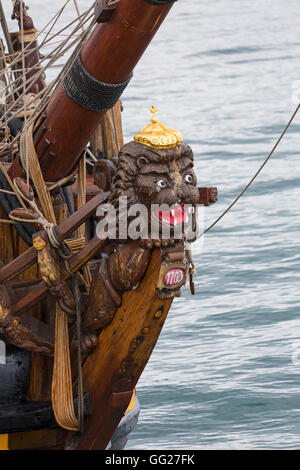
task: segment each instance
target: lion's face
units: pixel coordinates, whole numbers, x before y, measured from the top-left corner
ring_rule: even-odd
[[[166,205],[161,210],[155,209],[157,218],[161,225],[175,226],[184,223],[188,216],[187,211],[192,208],[185,209],[183,205],[196,206],[198,197],[197,180],[194,170],[193,154],[189,146],[183,143],[177,148],[163,151],[153,150],[134,142],[124,146],[121,150],[117,169],[113,182],[113,199],[116,200],[116,196],[126,195],[132,204],[139,203],[147,207],[149,219],[153,218],[153,205],[159,206]]]
[[[144,162],[141,167],[136,177],[136,186],[135,190],[140,202],[146,205],[153,204],[166,204],[170,205],[179,204],[195,204],[195,198],[197,195],[196,185],[197,179],[193,169],[193,161],[186,157],[183,157],[176,160],[164,163],[152,163]]]
[[[196,188],[197,179],[193,169],[193,162],[189,157],[183,156],[175,160],[163,163],[143,163],[136,178],[136,194],[140,203],[145,204],[150,210],[150,206],[154,204],[162,206],[165,205],[170,207],[170,210],[162,208],[157,214],[161,221],[171,225],[175,225],[183,223],[185,217],[183,205],[195,205],[198,192]]]

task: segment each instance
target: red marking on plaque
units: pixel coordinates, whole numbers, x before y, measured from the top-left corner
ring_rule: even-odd
[[[169,270],[165,275],[163,279],[164,284],[167,285],[175,285],[181,283],[184,278],[184,272],[183,270],[178,268],[174,268],[174,269]]]

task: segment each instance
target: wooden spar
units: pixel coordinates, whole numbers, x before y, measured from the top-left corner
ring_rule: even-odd
[[[95,156],[100,150],[106,158],[111,159],[117,157],[120,149],[124,144],[122,126],[121,111],[122,105],[120,99],[115,106],[110,110],[106,114],[101,124],[97,127],[95,131],[90,138],[90,143],[93,152]]]
[[[107,199],[109,193],[101,192],[95,196],[85,205],[60,224],[57,228],[58,237],[62,240],[72,233],[76,229],[89,217],[96,211],[97,207]],[[36,261],[37,256],[36,251],[33,247],[31,247],[0,269],[0,283],[3,283],[15,277],[29,267],[33,265]]]
[[[99,81],[112,84],[117,84],[128,80],[133,70],[161,24],[171,9],[174,2],[162,5],[154,5],[145,0],[119,0],[110,20],[106,23],[97,24],[81,51],[81,60],[84,67],[93,77]],[[97,112],[85,109],[67,96],[61,84],[54,94],[46,109],[46,117],[39,124],[34,131],[36,149],[46,181],[55,181],[69,174],[76,164],[90,137],[100,123],[106,113],[105,111]]]
[[[96,236],[91,239],[81,251],[73,255],[69,262],[69,266],[70,270],[74,273],[83,267],[102,247],[105,244],[106,240],[102,240]],[[15,315],[20,314],[25,311],[30,307],[43,298],[49,289],[43,281],[37,285],[31,288],[28,294],[24,296],[16,302],[11,306],[11,312]],[[70,275],[66,270],[62,279],[65,280],[69,279]]]

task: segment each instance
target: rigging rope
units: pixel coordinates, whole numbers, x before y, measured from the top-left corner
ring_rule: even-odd
[[[220,216],[210,225],[203,231],[199,238],[203,236],[215,226],[231,209],[238,201],[244,194],[249,188],[260,173],[266,164],[270,159],[293,121],[300,107],[300,103],[299,103],[287,124],[280,136],[277,140],[271,151],[265,159],[262,164],[254,175],[248,183],[244,188],[234,200]]]
[[[49,85],[38,93],[27,105],[29,107],[41,97],[41,100],[28,120],[28,125],[29,127],[45,109],[48,103],[50,97],[54,89],[61,84],[70,67],[71,67],[76,57],[79,50],[91,31],[91,30],[95,23],[94,15],[90,15],[85,21],[86,22],[93,18],[85,32],[80,34],[79,39],[77,38],[70,44],[53,58],[49,62],[41,71],[27,81],[27,83],[31,83],[41,74],[67,52],[71,48],[78,43],[71,57],[67,63],[63,68],[57,78]],[[1,151],[5,150],[17,141],[18,141],[19,135],[17,135],[13,140],[5,145]],[[9,120],[15,118],[21,110],[19,109],[10,116],[9,115]],[[11,109],[10,107],[2,117],[2,121]],[[77,26],[73,31],[77,31],[81,26]],[[63,46],[69,41],[65,40],[62,44]],[[19,100],[23,98],[24,94],[19,97]],[[85,13],[89,13],[90,9]],[[13,106],[15,106],[15,102]]]
[[[19,103],[24,110],[24,104],[22,101],[34,81],[36,80],[60,58],[64,56],[73,46],[80,46],[86,38],[95,23],[94,14],[90,14],[92,7],[89,8],[89,9],[58,32],[51,37],[54,38],[62,31],[63,31],[76,22],[78,23],[65,40],[62,40],[56,48],[40,60],[40,64],[50,59],[48,63],[34,75],[25,81],[27,87],[24,91],[24,82],[6,95],[6,99],[13,98],[16,92],[23,89],[23,93],[6,109],[3,118],[13,119],[20,111],[20,108],[9,117],[9,114]],[[38,97],[42,97],[42,104],[40,103],[39,108],[49,100],[50,94],[53,90],[55,86],[60,85],[62,74],[60,74],[54,82],[44,89],[29,102],[25,105],[29,107],[34,104]],[[32,41],[22,48],[24,53],[20,52],[17,56],[4,70],[0,72],[0,76],[6,73],[8,73],[12,66],[18,62],[18,60],[24,60],[24,56],[31,53],[30,49],[26,54],[25,51],[32,45]],[[81,26],[92,20],[86,31],[82,32],[78,35],[76,34],[81,28]],[[4,89],[8,92],[11,87],[11,83]],[[54,18],[59,17],[63,7]],[[68,62],[62,71],[68,69]],[[33,117],[34,119],[39,112],[35,112]],[[48,25],[52,23],[49,21]],[[41,46],[38,47],[39,51]]]
[[[85,33],[78,34],[73,41],[64,49],[63,48],[68,42],[72,38],[74,37],[73,33],[76,33],[80,26],[76,26],[73,30],[70,36],[69,36],[64,40],[59,42],[60,45],[58,46],[47,55],[42,58],[39,62],[39,66],[48,59],[51,59],[46,66],[45,66],[40,70],[33,76],[26,80],[27,85],[33,83],[31,82],[35,80],[41,76],[47,69],[51,65],[54,63],[61,57],[77,42],[81,40]],[[9,95],[6,95],[6,99],[14,96],[14,93],[22,88],[22,86],[19,86],[12,91]],[[85,23],[91,19],[92,15],[91,15],[83,22]],[[18,101],[20,101],[21,97],[13,103],[13,108]],[[5,91],[9,88],[7,87],[3,90]],[[12,65],[10,64],[7,68],[8,68]]]

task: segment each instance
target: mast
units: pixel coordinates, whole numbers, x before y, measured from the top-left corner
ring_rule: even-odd
[[[134,68],[138,62],[176,0],[121,0],[115,4],[115,8],[108,22],[97,24],[68,73],[62,84],[58,87],[48,105],[43,118],[36,127],[34,131],[34,142],[45,180],[50,181],[56,181],[70,173],[78,161],[92,134],[103,119],[107,110],[112,108],[117,101],[130,80]],[[97,2],[95,10],[97,16],[97,7],[101,3],[107,5],[103,0]]]
[[[24,60],[26,81],[35,76],[38,77],[32,82],[28,91],[37,94],[46,86],[43,76],[39,75],[40,69],[39,60],[40,62],[38,44],[36,39],[37,33],[32,18],[28,15],[26,7],[23,0],[19,0],[15,2],[11,19],[17,19],[19,24],[19,34],[12,34],[12,37],[16,37],[14,42],[16,50],[13,49],[13,53],[22,49],[22,45],[28,48],[27,52],[24,56]],[[22,69],[22,61],[20,66]]]
[[[8,28],[4,11],[2,3],[2,1],[0,1],[0,20],[3,31],[7,44],[9,54],[12,55],[14,52],[10,35]]]

